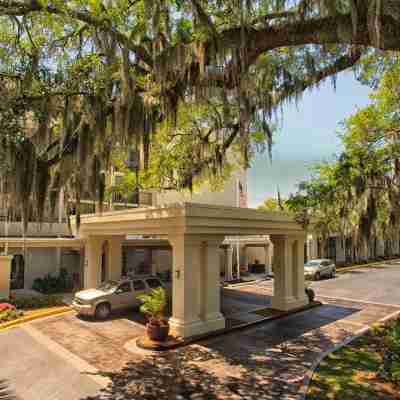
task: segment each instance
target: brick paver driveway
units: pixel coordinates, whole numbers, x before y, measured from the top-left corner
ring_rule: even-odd
[[[144,334],[145,329],[143,325],[132,321],[128,319],[128,315],[116,316],[115,318],[105,321],[98,321],[91,319],[82,319],[76,316],[74,312],[68,314],[32,323],[32,327],[40,332],[97,368],[102,371],[118,371],[124,364],[132,359],[132,354],[128,353],[124,348],[124,344],[133,339]]]
[[[337,343],[354,334],[361,329],[382,318],[400,310],[400,306],[324,297],[324,305],[283,319],[258,325],[250,328],[210,339],[178,350],[156,355],[150,355],[138,350],[129,351],[123,346],[144,331],[142,326],[123,319],[104,322],[92,322],[80,320],[73,315],[63,316],[35,323],[35,328],[97,368],[100,374],[110,378],[111,382],[98,396],[87,397],[86,400],[165,399],[255,399],[259,400],[296,399],[306,373],[322,352],[331,348]],[[228,294],[233,300],[242,294],[242,301],[251,304],[267,304],[272,290],[271,283],[266,283],[238,288]]]

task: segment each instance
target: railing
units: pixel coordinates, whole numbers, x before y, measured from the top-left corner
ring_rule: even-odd
[[[139,195],[139,203],[137,200],[135,193],[130,194],[127,196],[125,196],[119,193],[113,193],[112,196],[112,202],[115,203],[123,205],[124,204],[131,205],[148,206],[152,206],[153,204],[153,198],[152,193],[148,192],[140,192]]]
[[[50,237],[67,236],[71,236],[66,223],[51,223],[45,222],[40,224],[35,222],[30,222],[27,227],[26,236],[29,237]],[[6,222],[0,222],[0,237],[23,237],[23,230],[21,222],[9,222],[6,230]]]

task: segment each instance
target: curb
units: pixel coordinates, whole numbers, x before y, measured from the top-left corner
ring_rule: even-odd
[[[336,273],[338,274],[345,273],[349,271],[356,270],[354,269],[367,268],[373,266],[379,266],[382,268],[383,268],[387,267],[389,262],[400,261],[400,259],[393,259],[391,260],[384,260],[372,263],[366,264],[360,264],[358,265],[341,268],[337,268]]]
[[[368,326],[359,330],[353,335],[347,338],[341,342],[337,344],[330,349],[322,353],[318,358],[312,365],[303,378],[303,382],[298,392],[300,400],[305,400],[311,380],[317,368],[322,361],[326,357],[330,354],[344,347],[353,341],[364,335],[371,330],[372,326]],[[377,321],[377,323],[382,324],[399,316],[400,314],[400,310],[399,310],[384,317]]]
[[[71,311],[73,309],[69,306],[61,306],[56,308],[43,310],[42,311],[38,310],[38,312],[30,315],[24,316],[15,320],[7,322],[0,324],[0,332],[17,326],[31,321],[45,317],[53,316],[63,314]]]

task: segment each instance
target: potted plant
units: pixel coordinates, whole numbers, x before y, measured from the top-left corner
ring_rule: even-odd
[[[167,306],[167,295],[165,289],[161,287],[151,290],[150,294],[138,296],[142,303],[140,310],[148,319],[146,326],[146,333],[150,340],[157,341],[165,341],[168,336],[170,327],[167,319],[164,314]]]

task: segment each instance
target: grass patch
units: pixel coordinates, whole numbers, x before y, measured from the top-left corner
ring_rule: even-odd
[[[370,334],[359,339],[331,354],[323,360],[315,372],[311,380],[306,400],[320,400],[324,399],[337,400],[389,400],[400,399],[400,390],[399,386],[391,382],[385,381],[379,377],[378,373],[383,362],[381,351],[382,347],[382,335]]]

